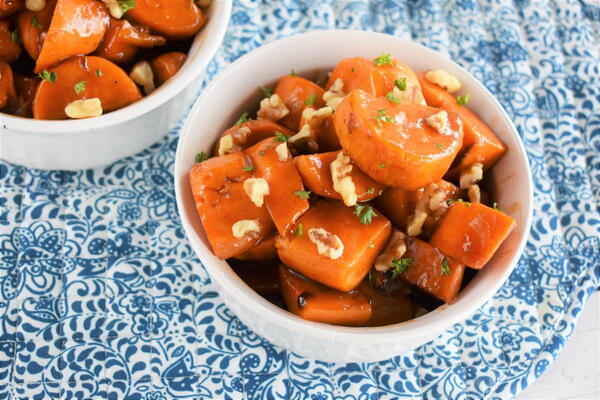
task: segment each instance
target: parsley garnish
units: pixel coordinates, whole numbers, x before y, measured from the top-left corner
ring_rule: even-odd
[[[407,258],[403,257],[401,258],[393,258],[391,263],[392,275],[392,279],[396,279],[399,276],[406,272],[410,266],[412,264],[413,260],[412,258]]]
[[[119,7],[120,7],[123,13],[125,13],[131,9],[135,7],[135,1],[133,0],[118,0]]]
[[[282,133],[278,131],[276,131],[275,134],[275,140],[278,142],[282,143],[286,142],[288,137]]]
[[[355,207],[354,215],[358,216],[362,224],[367,225],[371,223],[372,222],[372,218],[377,216],[372,207],[367,205],[368,206],[365,206],[357,204]]]
[[[242,169],[245,171],[251,171],[255,169],[255,167],[253,166],[247,166]]]
[[[492,206],[493,208],[494,209],[498,211],[502,211],[501,210],[498,205],[497,202],[494,202]]]
[[[314,105],[315,102],[317,97],[317,94],[314,93],[310,95],[304,102],[305,105]]]
[[[402,91],[406,90],[407,88],[407,79],[406,77],[402,77],[400,78],[395,80],[394,83],[397,88]]]
[[[312,191],[299,190],[298,191],[294,191],[293,194],[294,194],[300,198],[303,199],[309,199],[311,192]]]
[[[248,121],[249,121],[248,114],[247,112],[243,112],[240,117],[236,123],[233,125],[237,126],[242,124]]]
[[[265,154],[265,151],[261,151],[263,150],[259,151],[259,155],[262,156],[266,155]]]
[[[444,150],[445,148],[445,146],[441,143],[437,143],[436,146],[437,147],[441,150]]]
[[[296,230],[295,231],[295,235],[298,236],[302,236],[303,234],[303,227],[301,223],[299,223]]]
[[[451,270],[449,266],[447,258],[444,258],[441,263],[441,271],[442,275],[449,275],[451,274]]]
[[[375,190],[375,188],[370,188],[364,193],[369,194],[373,194]]]
[[[20,40],[17,29],[16,31],[11,32],[11,38],[14,43],[19,44],[20,42]]]
[[[392,91],[391,91],[387,93],[386,98],[391,102],[396,104],[400,104],[401,103],[401,99],[394,95]]]
[[[297,76],[297,74],[295,70],[296,69],[291,69],[290,74],[288,75],[293,76]]]
[[[99,69],[95,71],[95,73],[97,77],[102,77],[103,75],[103,71]]]
[[[45,69],[39,75],[38,73],[38,77],[46,81],[53,83],[55,83],[57,79],[57,73],[54,71],[49,71]]]
[[[86,88],[87,81],[80,81],[74,85],[74,90],[78,95],[82,93]]]
[[[465,95],[456,97],[456,100],[459,105],[464,106],[468,104],[470,96],[469,94],[465,94]]]
[[[392,65],[391,55],[388,53],[384,53],[382,54],[373,60],[373,62],[376,66],[391,65]]]
[[[381,109],[377,111],[377,115],[378,114],[375,119],[378,122],[384,121],[390,123],[388,122],[392,122],[392,120],[388,115],[387,117],[386,111],[385,109]]]
[[[463,199],[457,198],[459,199],[450,199],[446,201],[447,205],[449,206],[455,203],[463,203],[466,207],[470,207],[471,204],[469,202],[465,202]]]
[[[273,89],[267,87],[259,86],[259,90],[261,91],[263,97],[266,98],[270,98],[273,94]]]
[[[37,17],[35,16],[33,16],[30,21],[31,25],[32,25],[37,28],[42,28],[42,26]]]
[[[368,281],[371,286],[374,286],[375,280],[375,271],[371,269],[368,274]]]
[[[386,164],[382,162],[378,164],[378,168],[385,168],[386,166]]]
[[[201,152],[199,152],[196,156],[196,163],[200,163],[207,160],[208,159],[207,154],[203,151]]]

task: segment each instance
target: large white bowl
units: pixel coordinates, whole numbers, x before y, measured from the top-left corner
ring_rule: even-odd
[[[196,37],[188,55],[188,59],[177,75],[150,95],[129,106],[94,119],[57,121],[34,120],[0,113],[0,158],[13,163],[33,168],[45,169],[76,170],[96,167],[109,164],[117,160],[138,152],[156,142],[180,121],[184,116],[201,86],[203,72],[221,44],[228,25],[232,6],[231,0],[215,0],[208,10],[208,22]]]
[[[430,340],[450,326],[467,318],[499,289],[516,265],[528,235],[532,210],[532,181],[526,153],[514,127],[504,110],[483,85],[461,67],[437,53],[420,45],[388,35],[369,32],[336,30],[312,32],[291,37],[268,44],[242,57],[220,74],[204,92],[194,106],[182,131],[176,156],[175,181],[179,212],[189,241],[214,282],[216,288],[228,307],[246,324],[256,332],[273,343],[302,355],[326,361],[343,362],[381,360],[409,351]],[[278,77],[289,73],[291,68],[309,77],[312,71],[330,68],[343,58],[360,55],[374,58],[384,52],[390,53],[418,71],[433,68],[444,69],[456,75],[464,85],[461,93],[470,93],[469,106],[490,125],[510,149],[493,170],[492,179],[497,201],[507,213],[516,219],[518,225],[490,262],[461,293],[454,304],[443,306],[422,317],[395,325],[373,328],[342,327],[306,321],[270,303],[251,290],[232,270],[227,263],[212,254],[196,211],[188,180],[188,173],[198,152],[203,150],[209,152],[218,135],[235,121],[241,112],[254,109],[259,99],[256,86],[273,84]]]

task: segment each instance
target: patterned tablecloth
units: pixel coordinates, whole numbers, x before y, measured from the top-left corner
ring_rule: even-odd
[[[442,52],[462,64],[496,95],[515,122],[528,151],[535,182],[535,212],[530,240],[516,270],[498,293],[474,315],[413,352],[378,363],[337,365],[302,358],[269,344],[245,327],[224,305],[213,290],[209,278],[187,243],[176,211],[172,171],[178,131],[142,153],[105,168],[78,172],[42,172],[0,162],[0,399],[128,399],[161,400],[176,398],[211,399],[389,399],[406,398],[459,399],[512,397],[544,372],[563,348],[590,293],[598,286],[600,278],[600,4],[593,0],[413,0],[312,0],[250,1],[236,1],[225,43],[208,69],[210,77],[243,54],[264,43],[298,32],[336,27],[375,30],[411,39]]]

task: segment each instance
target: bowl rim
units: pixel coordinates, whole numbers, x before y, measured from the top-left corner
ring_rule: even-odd
[[[380,343],[398,342],[400,333],[403,340],[417,339],[432,334],[440,333],[436,327],[447,328],[463,320],[474,312],[494,295],[504,283],[516,265],[525,247],[530,231],[533,209],[533,183],[530,165],[524,145],[512,121],[500,103],[482,83],[464,68],[444,55],[413,41],[378,32],[349,29],[334,29],[306,32],[279,39],[265,44],[245,54],[220,72],[197,99],[191,109],[181,130],[176,153],[174,170],[176,202],[183,227],[191,246],[213,280],[231,296],[263,318],[291,330],[295,330],[309,337],[320,338],[328,337],[336,341],[350,344],[363,343],[366,336]],[[381,327],[349,327],[333,325],[305,320],[269,302],[251,289],[229,268],[222,268],[223,264],[228,267],[227,261],[213,262],[210,258],[215,258],[210,249],[201,241],[184,211],[183,194],[181,190],[182,176],[186,176],[189,169],[184,172],[181,158],[186,139],[194,133],[191,128],[198,112],[202,105],[221,84],[240,69],[249,59],[257,57],[265,59],[272,48],[285,45],[293,49],[295,41],[307,41],[318,42],[319,36],[340,34],[364,36],[363,40],[376,40],[384,37],[389,41],[391,37],[399,44],[413,46],[426,54],[426,57],[443,57],[457,69],[469,77],[487,99],[492,102],[502,120],[508,127],[507,136],[512,136],[517,144],[515,150],[525,166],[525,177],[527,184],[527,198],[523,205],[525,221],[524,229],[515,253],[506,263],[507,267],[485,294],[468,303],[463,304],[460,309],[446,310],[446,303],[424,316],[400,323]],[[429,332],[414,322],[428,316]]]
[[[80,134],[117,125],[141,116],[156,109],[182,91],[196,78],[202,74],[222,43],[229,24],[232,8],[232,0],[219,0],[213,2],[207,12],[209,16],[208,22],[196,36],[188,53],[188,59],[182,68],[175,77],[152,93],[138,101],[118,110],[107,113],[95,118],[76,120],[38,120],[16,116],[0,112],[0,120],[3,129],[9,129],[17,131],[23,134],[63,137],[73,134]]]

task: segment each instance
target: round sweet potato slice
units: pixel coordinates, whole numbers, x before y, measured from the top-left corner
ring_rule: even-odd
[[[19,13],[16,19],[19,35],[24,48],[33,60],[37,60],[40,53],[50,25],[56,4],[56,0],[50,0],[42,10],[37,12],[31,11],[26,11]]]
[[[163,45],[167,42],[163,36],[150,35],[148,28],[135,26],[126,20],[119,20],[111,18],[109,27],[104,37],[95,54],[116,63],[127,63],[131,61],[140,47],[145,48],[150,48]]]
[[[11,63],[18,59],[21,53],[21,48],[16,37],[13,32],[9,29],[9,25],[8,21],[0,21],[0,60],[3,60],[9,63]]]
[[[10,98],[15,96],[16,92],[15,91],[14,80],[12,70],[9,64],[4,61],[0,59],[0,108],[6,106]]]
[[[181,68],[187,59],[187,55],[180,52],[170,52],[161,55],[152,60],[150,63],[154,74],[155,84],[161,85],[174,76]]]
[[[185,0],[136,0],[134,7],[128,11],[127,16],[138,23],[149,27],[152,31],[165,36],[170,39],[180,39],[192,36],[200,30],[206,21],[206,18],[201,10],[193,1]]]

